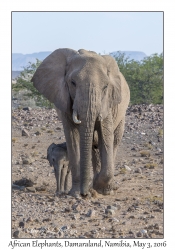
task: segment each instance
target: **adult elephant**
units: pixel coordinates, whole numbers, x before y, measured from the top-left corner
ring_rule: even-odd
[[[113,187],[114,166],[114,162],[117,146],[122,137],[124,129],[125,114],[129,103],[130,95],[129,89],[124,77],[119,70],[118,65],[113,57],[106,55],[101,56],[91,51],[87,51],[83,49],[77,51],[70,49],[57,49],[46,58],[37,69],[31,81],[33,82],[38,91],[44,95],[51,102],[55,104],[57,110],[61,112],[62,119],[67,146],[68,154],[72,176],[72,188],[70,193],[74,194],[78,192],[83,195],[87,195],[89,190],[90,170],[93,162],[94,175],[93,186],[99,193],[108,194]],[[98,134],[98,147],[99,153],[91,149],[95,130]],[[99,168],[99,162],[101,162],[101,166]]]

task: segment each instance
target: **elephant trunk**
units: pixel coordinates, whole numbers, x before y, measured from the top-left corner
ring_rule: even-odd
[[[57,192],[60,193],[61,189],[61,171],[62,167],[60,165],[59,167],[59,163],[58,166],[56,170],[56,174],[55,172],[56,176],[57,186]]]
[[[82,122],[80,126],[80,193],[83,195],[87,195],[89,190],[90,178],[90,170],[92,166],[92,146],[94,130],[95,122],[97,118],[98,111],[99,109],[97,92],[95,87],[92,83],[88,84],[90,85],[86,84],[84,100],[88,100],[87,101],[83,101],[82,110],[83,111],[80,115],[80,119]]]
[[[81,133],[80,136],[80,193],[83,195],[87,195],[89,190],[90,174],[90,170],[92,163],[91,158],[92,160],[92,146],[93,134],[93,130],[88,128],[87,127],[86,131]]]

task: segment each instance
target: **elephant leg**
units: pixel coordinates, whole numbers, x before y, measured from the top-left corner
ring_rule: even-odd
[[[101,165],[100,154],[99,150],[96,145],[93,145],[92,148],[92,160],[93,170],[94,178],[95,180],[97,173],[98,175],[101,169]]]
[[[64,166],[63,164],[63,167],[61,171],[60,187],[61,194],[62,193],[64,193],[65,189],[64,190],[66,178],[68,166]]]
[[[64,130],[66,140],[67,148],[69,163],[69,167],[71,171],[72,175],[72,187],[69,193],[74,196],[77,192],[79,195],[80,189],[80,150],[79,141],[80,141],[79,137],[79,133],[77,128],[75,124],[73,123],[72,118],[67,115],[65,113],[62,114],[62,119]]]
[[[101,169],[94,179],[94,189],[96,189],[98,193],[106,194],[110,194],[112,189],[113,189],[112,185],[113,185],[114,170],[113,153],[113,143],[114,141],[113,124],[111,116],[110,114],[104,121],[100,122],[100,125],[98,130],[99,142],[99,147],[101,162]]]
[[[71,172],[68,168],[67,174],[65,180],[64,187],[64,191],[67,195],[69,191],[70,180],[71,182],[70,178],[71,180]]]
[[[124,131],[125,122],[125,118],[123,118],[120,122],[117,127],[114,131],[114,162],[115,162],[117,150],[118,149],[118,145],[119,145],[122,139]]]
[[[92,158],[93,174],[93,183],[94,181],[96,178],[96,177],[99,173],[101,169],[101,163],[100,154],[98,146],[98,135],[96,129],[94,132],[93,138],[92,153]]]

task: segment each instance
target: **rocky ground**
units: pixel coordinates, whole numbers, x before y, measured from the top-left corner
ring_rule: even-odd
[[[115,180],[117,187],[113,195],[104,196],[92,191],[91,197],[84,199],[80,197],[74,197],[67,195],[63,195],[59,197],[55,196],[56,184],[53,169],[49,164],[46,158],[47,147],[52,143],[60,143],[65,141],[62,124],[58,119],[55,110],[41,109],[14,109],[12,112],[12,226],[12,237],[17,238],[163,238],[163,130],[163,106],[159,105],[135,105],[128,108],[126,119],[125,133],[117,155],[115,167]]]

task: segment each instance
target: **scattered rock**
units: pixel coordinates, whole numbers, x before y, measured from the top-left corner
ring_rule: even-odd
[[[129,216],[129,219],[134,219],[135,217],[136,216],[133,215]]]
[[[96,211],[91,209],[90,209],[87,214],[88,217],[93,218],[96,216]]]
[[[33,187],[26,187],[26,189],[27,191],[35,193],[36,191],[37,190]]]
[[[124,168],[129,171],[131,171],[131,168],[129,166],[125,165],[124,164]]]
[[[20,232],[21,231],[17,230],[13,233],[13,237],[16,238],[20,238]]]
[[[143,229],[139,231],[143,234],[146,234],[147,232],[147,230]]]
[[[154,227],[155,229],[159,230],[160,228],[157,222],[156,224],[155,222]]]
[[[30,136],[29,132],[25,129],[23,129],[22,132],[22,136],[26,136],[29,137]]]
[[[18,186],[16,189],[12,187],[12,237],[14,231],[19,231],[19,238],[118,238],[122,239],[136,238],[140,233],[140,238],[163,238],[163,219],[162,215],[163,209],[163,136],[156,137],[163,126],[163,113],[159,111],[162,105],[131,105],[127,112],[124,136],[118,150],[115,164],[114,181],[119,186],[114,195],[108,195],[104,196],[96,192],[91,192],[91,196],[83,198],[78,194],[76,199],[69,195],[64,195],[54,196],[56,187],[56,180],[52,172],[53,168],[49,168],[48,162],[46,158],[47,152],[47,147],[52,143],[59,143],[65,140],[62,124],[57,118],[56,110],[39,108],[30,110],[30,112],[21,109],[12,111],[12,130],[13,138],[17,138],[16,143],[12,143],[13,148],[12,163],[12,176],[13,184]],[[15,181],[24,179],[22,178],[31,179],[33,183],[28,187],[33,187],[37,192],[30,192],[26,189],[27,183],[22,182],[17,185]],[[20,138],[23,127],[32,136],[24,138]],[[150,169],[143,167],[152,162],[156,162],[160,166]],[[149,150],[150,153],[141,158],[140,151]],[[23,164],[23,160],[30,158],[32,157],[31,163]],[[33,133],[39,131],[40,137]],[[139,167],[143,173],[136,172]],[[48,129],[54,133],[47,133]],[[123,173],[119,173],[122,167]],[[76,206],[72,208],[73,203]],[[58,141],[60,137],[62,141]],[[35,177],[37,177],[37,184]]]
[[[31,217],[27,217],[29,218],[25,221],[28,222],[32,222],[33,220],[33,218]]]
[[[33,109],[30,107],[24,107],[23,110],[26,111],[31,111]]]
[[[32,164],[33,160],[31,157],[25,157],[27,158],[23,158],[22,161],[23,164],[26,165]]]
[[[46,186],[42,186],[38,187],[35,187],[36,191],[40,191],[38,192],[42,191],[40,192],[45,191],[46,191]]]
[[[62,228],[61,226],[61,231],[66,231],[70,228],[67,226],[63,226]]]
[[[24,228],[25,224],[22,220],[20,223],[19,221],[19,226],[20,228]]]
[[[61,131],[62,129],[63,128],[57,127],[56,130]]]
[[[107,209],[117,210],[117,207],[110,205],[109,206],[108,204]]]
[[[137,232],[136,236],[139,237],[143,237],[143,234],[141,232]]]
[[[23,179],[17,180],[13,183],[16,185],[27,187],[31,187],[36,184],[34,181],[29,178],[30,179],[26,178],[21,178]]]
[[[21,186],[13,184],[12,185],[12,189],[24,191],[25,190],[25,186]]]
[[[71,210],[71,208],[70,207],[66,207],[65,210],[65,212],[70,212]]]
[[[54,202],[56,200],[54,198],[50,198],[49,196],[48,201],[49,202]]]
[[[41,132],[40,131],[36,131],[38,132],[33,133],[37,136],[41,135]]]
[[[116,211],[116,209],[105,209],[105,214],[109,216],[114,216]]]
[[[47,222],[51,221],[51,218],[47,217],[49,218],[45,218],[44,217],[43,222]]]
[[[133,172],[138,173],[142,174],[142,169],[140,168],[136,168],[138,169],[134,169],[136,170]]]

